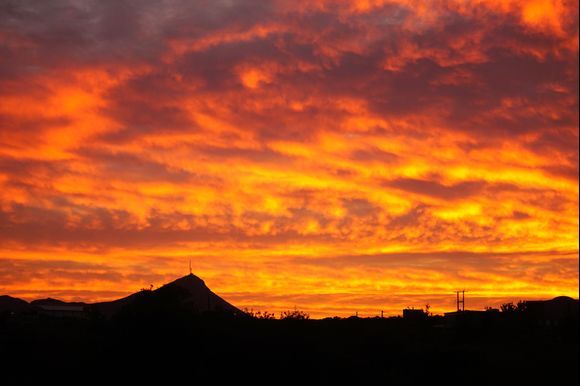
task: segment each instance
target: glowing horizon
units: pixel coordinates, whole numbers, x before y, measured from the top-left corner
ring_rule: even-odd
[[[433,1],[430,7],[419,1],[248,1],[109,3],[88,0],[62,3],[5,2],[0,13],[0,234],[0,293],[30,299],[49,296],[66,300],[99,301],[120,298],[151,284],[159,286],[188,273],[188,262],[212,290],[237,307],[277,312],[298,307],[314,316],[399,314],[405,306],[421,307],[428,303],[435,314],[455,309],[455,290],[467,289],[466,308],[481,309],[508,301],[578,295],[578,3],[552,0]]]

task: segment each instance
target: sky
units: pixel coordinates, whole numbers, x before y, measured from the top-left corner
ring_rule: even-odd
[[[578,136],[578,1],[549,0],[347,1],[306,0],[0,1],[0,292],[29,300],[45,297],[93,302],[119,298],[143,288],[158,287],[190,272],[188,263],[213,291],[238,307],[273,312],[297,308],[315,317],[361,315],[399,315],[403,308],[429,305],[434,313],[455,310],[455,290],[466,290],[466,308],[476,309],[522,299],[545,299],[560,295],[578,297]]]

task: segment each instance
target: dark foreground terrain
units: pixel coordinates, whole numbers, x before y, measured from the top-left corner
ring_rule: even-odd
[[[557,326],[541,327],[520,318],[507,316],[483,323],[449,325],[442,317],[431,317],[425,320],[385,319],[266,320],[216,313],[195,314],[165,311],[161,312],[129,312],[110,320],[94,317],[82,320],[49,317],[44,315],[2,315],[0,319],[0,385],[53,384],[128,384],[199,384],[258,384],[281,385],[340,384],[422,385],[427,384],[498,385],[578,385],[578,331],[576,323],[563,323]]]

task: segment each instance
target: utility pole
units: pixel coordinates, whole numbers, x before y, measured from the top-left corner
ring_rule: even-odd
[[[465,290],[461,290],[463,291],[456,291],[456,296],[457,312],[464,311],[465,311]],[[460,292],[461,294],[461,299],[460,296]]]

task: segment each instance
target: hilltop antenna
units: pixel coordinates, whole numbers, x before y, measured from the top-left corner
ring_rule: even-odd
[[[189,260],[189,274],[192,275],[192,271],[191,258]]]
[[[464,311],[465,311],[465,290],[461,290],[463,291],[456,291],[456,296],[457,312]],[[461,296],[460,298],[460,294],[461,292]]]

